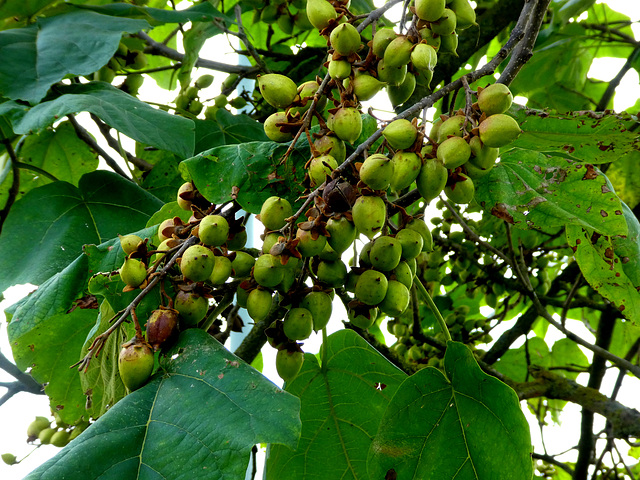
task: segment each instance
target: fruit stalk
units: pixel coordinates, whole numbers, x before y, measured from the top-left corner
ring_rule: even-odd
[[[447,342],[452,341],[452,339],[445,321],[443,317],[432,298],[422,283],[421,280],[416,277],[414,280],[414,284],[422,296],[425,300],[432,311],[444,335]]]

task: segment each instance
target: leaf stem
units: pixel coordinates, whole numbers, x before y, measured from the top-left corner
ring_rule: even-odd
[[[326,327],[325,326],[322,330],[322,334],[323,340],[321,350],[321,358],[322,362],[321,367],[321,371],[326,372],[328,367],[327,366],[327,356],[328,358],[327,350],[328,336],[326,331]]]
[[[438,322],[447,342],[452,341],[452,339],[447,327],[446,323],[435,303],[430,295],[422,283],[418,278],[414,278],[414,284],[417,288],[420,293],[426,301],[428,305],[432,311]]]

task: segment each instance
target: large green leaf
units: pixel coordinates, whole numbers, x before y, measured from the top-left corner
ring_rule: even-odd
[[[181,167],[186,167],[189,175],[200,192],[209,200],[214,203],[229,201],[234,190],[238,189],[237,200],[245,211],[258,214],[263,203],[268,197],[275,195],[285,197],[293,204],[303,191],[301,183],[305,173],[303,166],[309,155],[308,150],[303,147],[294,149],[287,162],[281,164],[281,159],[289,146],[272,142],[250,142],[236,145],[220,146],[204,152],[181,163]]]
[[[72,11],[61,15],[38,19],[36,23],[27,27],[12,29],[0,32],[0,56],[3,60],[0,64],[0,94],[12,100],[21,99],[35,104],[45,96],[51,85],[61,80],[68,74],[79,75],[87,75],[93,73],[106,64],[116,51],[123,32],[136,32],[150,27],[145,20],[107,16],[89,11]]]
[[[182,333],[177,345],[168,354],[166,363],[152,382],[122,399],[92,426],[53,458],[28,475],[26,479],[84,480],[88,478],[115,479],[147,479],[151,478],[236,480],[244,477],[252,446],[263,441],[295,447],[300,433],[299,400],[278,388],[259,373],[229,352],[207,333],[197,329],[191,329]]]
[[[616,192],[624,203],[626,203],[629,207],[634,208],[640,203],[640,169],[637,168],[640,163],[640,151],[634,154],[628,155],[612,164],[607,171],[607,176],[610,180]]]
[[[38,11],[56,0],[5,0],[0,3],[0,20],[15,16],[22,17],[28,17],[38,12]]]
[[[94,170],[98,167],[98,158],[83,141],[78,138],[70,122],[65,122],[52,129],[46,129],[42,133],[27,137],[20,151],[20,162],[43,170],[54,176],[58,180],[65,181],[77,186],[80,179],[83,175]],[[28,191],[53,181],[40,172],[26,168],[21,168],[20,175],[20,194],[24,195]]]
[[[514,149],[502,155],[500,163],[495,166],[488,175],[482,178],[476,191],[476,199],[488,211],[520,228],[536,228],[545,230],[566,225],[575,225],[587,227],[609,235],[623,235],[627,233],[627,226],[622,211],[621,203],[604,175],[591,165],[557,157],[551,157],[529,150]]]
[[[368,479],[366,468],[367,453],[372,439],[377,431],[380,417],[397,388],[406,376],[354,332],[350,330],[341,330],[329,336],[326,345],[326,365],[320,366],[316,357],[306,354],[302,370],[294,380],[287,384],[287,391],[299,397],[301,401],[302,434],[297,449],[271,445],[267,463],[267,479],[290,480],[306,479],[321,466],[323,480]]]
[[[56,182],[34,189],[14,204],[4,225],[0,243],[0,292],[12,285],[24,283],[40,284],[64,268],[82,252],[82,246],[86,244],[98,244],[114,237],[119,233],[125,234],[143,227],[150,216],[161,207],[161,202],[134,184],[113,173],[102,171],[96,171],[83,176],[78,188],[66,182]]]
[[[244,114],[234,115],[223,109],[221,109],[217,112],[215,121],[205,120],[196,120],[196,139],[195,152],[199,153],[218,146],[251,142],[255,141],[268,142],[269,140],[264,132],[262,124]]]
[[[497,379],[482,372],[466,345],[449,341],[445,357],[445,375],[437,369],[430,367],[421,370],[404,381],[383,415],[380,427],[371,447],[368,465],[371,479],[395,478],[406,480],[439,480],[443,479],[470,480],[530,479],[532,475],[531,444],[528,424],[521,410],[516,393]],[[392,469],[397,476],[391,474]]]
[[[15,106],[12,119],[14,131],[21,134],[27,134],[41,130],[67,114],[86,111],[93,113],[110,126],[139,142],[172,152],[185,158],[194,154],[194,125],[193,121],[183,117],[176,116],[152,107],[132,96],[104,82],[92,82],[87,84],[76,84],[57,88],[58,97],[53,100],[42,103],[26,111],[20,112]]]
[[[593,164],[606,163],[627,157],[636,161],[640,160],[640,153],[638,149],[638,136],[628,129],[634,122],[630,119],[623,120],[620,116],[593,114],[583,114],[551,115],[545,112],[526,109],[519,109],[516,117],[523,131],[519,138],[509,146],[527,149]]]

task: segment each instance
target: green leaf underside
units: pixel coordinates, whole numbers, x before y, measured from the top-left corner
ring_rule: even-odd
[[[523,131],[520,137],[509,146],[536,151],[543,153],[556,154],[562,157],[594,164],[612,162],[630,155],[634,157],[639,157],[636,133],[627,129],[633,122],[611,115],[598,118],[597,114],[593,115],[575,115],[556,116],[541,112],[522,109],[517,112],[516,117]]]
[[[20,134],[26,134],[39,131],[68,114],[87,111],[93,113],[110,126],[139,142],[172,152],[184,158],[192,156],[194,151],[194,125],[193,121],[183,117],[169,114],[159,109],[154,108],[132,96],[104,82],[91,82],[86,84],[64,85],[55,90],[61,95],[50,101],[44,102],[26,111],[17,112],[15,107],[12,119],[14,131]]]
[[[551,157],[529,150],[514,149],[501,156],[501,160],[479,184],[476,193],[476,199],[486,210],[519,228],[534,228],[544,230],[567,225],[576,225],[590,228],[608,235],[626,235],[627,227],[622,211],[621,203],[604,175],[592,166],[566,159]]]
[[[67,74],[82,75],[91,74],[106,64],[116,51],[123,32],[136,32],[150,27],[146,20],[113,17],[89,11],[73,11],[61,15],[38,19],[35,25],[0,32],[0,58],[4,59],[0,66],[0,93],[11,100],[19,99],[34,103],[39,102],[46,94],[50,86],[64,78]]]
[[[286,390],[301,398],[302,433],[297,449],[293,450],[283,446],[271,446],[267,463],[267,479],[295,480],[317,478],[326,480],[367,479],[366,466],[367,451],[378,428],[380,416],[398,387],[406,376],[354,332],[349,330],[341,330],[328,337],[326,370],[321,368],[315,356],[307,354],[301,371],[295,379],[287,384]]]
[[[225,15],[216,9],[209,3],[202,3],[183,10],[169,10],[156,8],[144,7],[121,3],[115,3],[111,4],[95,6],[91,5],[79,5],[78,8],[88,9],[106,15],[111,15],[121,17],[136,17],[143,18],[153,25],[168,23],[183,23],[201,21],[205,22],[217,19],[222,19],[229,23],[235,23],[234,19]]]
[[[255,141],[268,142],[269,140],[265,133],[262,124],[256,121],[250,117],[242,114],[234,115],[222,109],[217,112],[215,121],[205,120],[195,120],[196,132],[196,141],[195,152],[197,153],[220,146],[251,142]]]
[[[468,348],[460,343],[448,342],[445,358],[446,377],[437,369],[430,367],[421,370],[404,381],[384,414],[369,454],[369,478],[383,479],[392,468],[400,480],[416,479],[497,480],[530,479],[532,475],[531,448],[528,424],[521,410],[515,392],[498,380],[481,371]]]
[[[287,145],[283,145],[272,142],[250,142],[236,145],[220,146],[204,152],[197,156],[184,161],[181,165],[187,168],[189,174],[199,191],[212,203],[222,203],[230,200],[235,186],[238,190],[237,199],[244,210],[253,213],[259,213],[262,205],[267,198],[276,195],[286,198],[293,204],[303,191],[301,183],[304,176],[303,166],[307,159],[308,151],[294,149],[285,165],[280,165],[280,159],[287,149]]]
[[[81,253],[83,244],[99,244],[108,239],[137,230],[145,225],[149,217],[160,208],[161,202],[134,184],[113,173],[102,171],[96,171],[82,177],[77,188],[67,182],[54,182],[31,191],[14,204],[3,228],[0,246],[0,292],[12,285],[24,283],[40,284],[63,269]]]
[[[299,400],[278,388],[257,372],[226,350],[205,332],[195,329],[184,331],[167,358],[176,357],[166,363],[153,381],[121,400],[93,425],[54,457],[28,475],[27,479],[144,479],[154,478],[235,480],[244,477],[252,445],[261,442],[282,443],[295,447],[300,431]]]

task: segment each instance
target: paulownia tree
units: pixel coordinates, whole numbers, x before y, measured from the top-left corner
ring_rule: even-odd
[[[638,378],[640,296],[638,103],[627,112],[613,112],[612,105],[622,77],[640,64],[629,17],[590,0],[390,0],[377,8],[369,0],[175,1],[7,0],[0,5],[0,228],[0,291],[27,282],[39,288],[6,311],[13,363],[4,351],[0,366],[14,377],[0,403],[21,391],[49,396],[52,417],[40,416],[28,427],[28,442],[65,447],[27,479],[243,478],[258,444],[266,444],[265,479],[591,479],[638,478],[640,467],[627,461],[640,434],[640,412],[616,400],[621,388]],[[568,404],[581,407],[580,439],[569,462],[557,452],[533,450],[524,408],[534,415],[540,428],[561,422]],[[203,56],[206,39],[226,36],[245,60],[236,65]],[[625,58],[627,63],[609,83],[586,77],[594,60],[604,57]],[[285,383],[281,390],[260,373],[262,348],[277,349],[276,368]],[[174,102],[142,101],[137,94],[152,83],[175,93]],[[231,332],[242,330],[244,309],[250,317],[248,333],[234,353],[223,347]],[[246,248],[246,225],[254,219],[262,234],[257,248]],[[195,66],[226,75],[220,92],[211,93],[212,75],[194,75]],[[369,109],[361,103],[385,97],[396,112]],[[607,370],[618,376],[613,392],[600,389]],[[323,338],[318,352],[304,348],[311,334]],[[593,427],[596,413],[607,420],[602,432]],[[389,21],[388,10],[402,10],[401,21]],[[347,314],[331,313],[342,302]],[[4,463],[20,461],[8,453]]]

